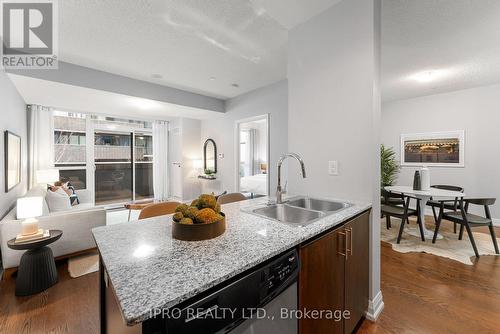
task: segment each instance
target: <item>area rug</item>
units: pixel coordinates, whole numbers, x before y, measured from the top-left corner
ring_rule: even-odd
[[[475,256],[471,243],[465,231],[462,240],[458,240],[458,228],[456,233],[446,231],[440,232],[444,239],[438,240],[433,245],[432,240],[427,239],[423,242],[417,237],[405,233],[410,230],[417,230],[416,224],[413,222],[405,227],[400,244],[396,243],[400,224],[400,220],[392,219],[392,228],[388,230],[385,225],[385,218],[381,226],[381,240],[391,244],[393,249],[398,252],[404,253],[415,252],[423,252],[451,259],[469,265],[474,265],[470,258]],[[496,255],[494,249],[493,243],[490,235],[485,233],[472,232],[480,255]],[[498,243],[500,244],[500,239],[497,238]]]
[[[70,277],[75,278],[79,277],[95,272],[99,271],[99,258],[98,254],[87,254],[73,257],[68,259],[68,270]]]

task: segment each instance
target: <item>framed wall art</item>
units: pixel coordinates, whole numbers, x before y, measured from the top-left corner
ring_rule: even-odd
[[[4,145],[5,177],[5,192],[8,192],[17,186],[21,181],[22,164],[21,155],[21,137],[9,131],[4,131]]]
[[[427,133],[401,134],[401,166],[458,167],[465,167],[465,130],[458,130],[456,131],[439,132]]]

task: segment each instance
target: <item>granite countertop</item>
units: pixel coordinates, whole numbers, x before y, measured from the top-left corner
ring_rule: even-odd
[[[128,325],[133,325],[149,319],[152,310],[160,308],[169,308],[277,255],[370,208],[371,204],[349,202],[354,205],[332,215],[326,216],[311,224],[303,227],[296,227],[263,218],[244,212],[250,208],[267,203],[268,198],[257,199],[223,205],[222,210],[226,215],[227,230],[224,234],[211,240],[190,242],[176,240],[171,237],[171,216],[156,217],[144,220],[94,228],[93,233],[110,281],[113,286],[125,320]]]

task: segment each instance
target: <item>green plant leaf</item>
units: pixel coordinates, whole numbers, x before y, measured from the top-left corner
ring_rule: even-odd
[[[381,187],[391,186],[396,182],[400,169],[399,164],[396,159],[396,154],[393,148],[386,148],[382,143],[381,148]]]

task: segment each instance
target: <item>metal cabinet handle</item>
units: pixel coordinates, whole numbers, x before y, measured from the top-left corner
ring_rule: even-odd
[[[342,252],[339,250],[337,250],[337,254],[341,255],[345,257],[347,257],[347,253],[346,250],[344,252]],[[341,231],[337,232],[337,236],[339,235],[344,236],[344,242],[345,240],[346,242],[346,233],[344,232],[339,232]],[[346,246],[345,242],[344,243],[344,249],[346,249]]]
[[[352,232],[352,227],[346,229],[346,255],[347,253],[352,256],[353,254],[353,249]],[[347,247],[347,234],[349,234],[349,247]]]

